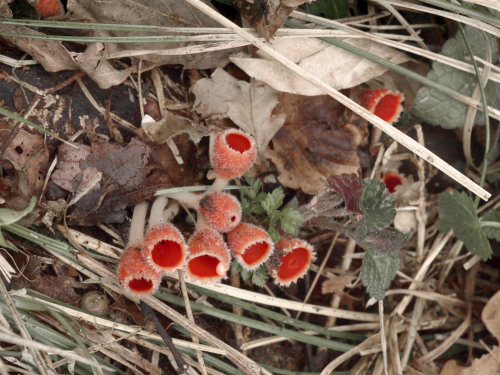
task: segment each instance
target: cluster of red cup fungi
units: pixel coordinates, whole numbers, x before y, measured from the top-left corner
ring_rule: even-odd
[[[255,143],[251,136],[239,130],[229,129],[218,134],[213,144],[212,165],[217,176],[215,181],[209,190],[203,194],[185,193],[173,193],[166,196],[158,197],[152,205],[148,228],[144,236],[144,229],[148,203],[142,203],[135,207],[133,215],[128,245],[122,256],[117,269],[118,279],[124,290],[133,295],[150,294],[159,287],[163,275],[182,269],[190,279],[207,283],[219,282],[226,277],[232,257],[245,269],[254,270],[261,266],[273,255],[279,258],[278,266],[268,266],[269,273],[277,284],[287,286],[304,276],[314,258],[314,248],[304,240],[296,238],[284,238],[275,245],[268,233],[262,228],[252,224],[241,222],[242,216],[240,203],[232,194],[221,191],[229,180],[240,177],[253,165],[257,154]],[[182,234],[170,221],[178,208],[177,201],[197,210],[197,221],[195,230],[187,242]]]

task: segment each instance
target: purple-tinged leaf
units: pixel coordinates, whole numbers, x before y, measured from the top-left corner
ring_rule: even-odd
[[[330,188],[337,192],[343,199],[345,203],[345,209],[348,214],[361,214],[360,203],[362,192],[362,182],[360,178],[357,174],[340,174],[342,175],[332,176],[328,178],[327,182]]]

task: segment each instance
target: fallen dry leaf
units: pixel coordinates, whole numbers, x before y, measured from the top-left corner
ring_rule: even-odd
[[[470,367],[461,367],[453,360],[448,361],[443,368],[440,375],[497,375],[500,371],[500,348],[495,346],[490,353],[486,354],[479,358],[474,359]],[[492,296],[483,309],[481,316],[483,322],[490,333],[500,342],[500,291]]]
[[[326,180],[331,176],[347,173],[357,173],[360,163],[358,152],[358,147],[366,142],[368,134],[366,121],[348,113],[349,120],[344,113],[344,107],[332,99],[326,96],[311,97],[288,94],[281,94],[280,103],[274,110],[279,113],[287,113],[285,125],[273,138],[271,145],[266,151],[265,156],[271,159],[278,169],[279,174],[278,179],[282,185],[296,189],[300,188],[307,194],[316,194],[326,186]]]
[[[340,48],[315,38],[292,38],[288,39],[279,39],[271,42],[274,49],[326,83],[338,90],[354,87],[384,73],[388,70],[380,65]],[[325,93],[296,74],[283,68],[281,64],[264,56],[260,58],[254,58],[242,53],[231,56],[230,60],[251,77],[266,83],[278,91],[310,96],[321,95]],[[359,48],[397,64],[408,61],[409,57],[399,51],[372,41],[363,39],[345,39],[344,42]]]
[[[101,88],[105,89],[123,82],[131,73],[131,69],[116,70],[104,56],[104,45],[101,43],[90,43],[84,52],[70,51],[62,42],[39,39],[20,38],[5,36],[0,36],[6,41],[27,53],[39,62],[48,72],[57,72],[65,70],[83,70]],[[12,32],[37,35],[46,35],[38,31],[22,26],[18,26],[0,25],[0,32]]]
[[[271,159],[278,169],[279,173],[278,180],[282,185],[295,189],[301,189],[304,193],[314,195],[324,188],[328,177],[344,173],[357,173],[360,165],[357,150],[362,138],[361,133],[354,124],[346,124],[342,126],[308,125],[290,125],[283,128],[276,134],[272,142],[272,147],[266,151],[265,156]]]
[[[263,153],[269,142],[284,123],[286,114],[272,114],[275,107],[278,103],[278,93],[266,84],[254,80],[250,83],[236,79],[222,69],[217,69],[210,78],[202,79],[196,82],[192,92],[197,96],[193,107],[204,119],[211,116],[228,117],[237,125],[255,138],[258,150]]]
[[[500,342],[500,291],[493,295],[483,309],[481,317],[486,327],[491,334]]]
[[[102,1],[86,0],[68,0],[68,16],[102,23],[147,25],[167,27],[220,27],[220,24],[185,2],[173,0],[106,0]],[[174,55],[168,55],[168,50],[189,46],[195,46],[201,44],[198,42],[184,43],[106,43],[106,56],[112,56],[118,53],[130,53],[130,57],[136,55],[145,61],[155,64],[182,64],[187,68],[208,69],[223,65],[228,62],[228,57],[235,49],[230,49],[208,53],[187,54],[183,53],[178,53]],[[104,36],[152,36],[152,33],[127,32],[97,31],[95,35]],[[150,50],[158,53],[152,53],[142,52]]]
[[[150,159],[151,150],[147,145],[134,138],[126,147],[111,143],[94,143],[90,146],[80,145],[78,150],[64,144],[59,147],[57,168],[52,175],[51,181],[62,188],[74,194],[74,197],[82,196],[75,202],[75,207],[70,216],[80,224],[87,225],[99,222],[122,222],[125,217],[125,208],[130,205],[134,205],[143,200],[152,196],[158,188],[171,186],[170,181],[164,172],[160,171],[158,165]]]
[[[12,141],[7,137],[11,134],[11,130],[4,129],[0,131],[0,143],[6,142],[10,142],[1,158],[12,164],[16,171],[22,174],[27,185],[28,191],[22,191],[27,197],[32,196],[36,196],[40,194],[45,180],[45,174],[48,167],[49,153],[43,136],[29,133],[21,129]]]
[[[491,352],[491,353],[483,355],[482,357],[474,359],[471,366],[467,367],[462,367],[457,364],[455,360],[451,360],[446,363],[441,372],[440,375],[498,375],[500,371],[500,347],[494,347]]]
[[[358,277],[351,275],[343,275],[337,276],[326,280],[322,283],[321,290],[322,294],[327,294],[331,293],[338,294],[342,294],[346,286],[354,281]]]

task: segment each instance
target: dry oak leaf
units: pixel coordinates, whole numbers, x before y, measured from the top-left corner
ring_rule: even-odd
[[[68,15],[75,18],[88,20],[101,23],[146,25],[166,27],[220,27],[220,24],[213,20],[205,14],[183,1],[173,0],[68,0]],[[216,50],[209,53],[198,53],[204,50],[199,48],[210,44],[213,50],[214,43],[193,42],[173,43],[151,42],[153,43],[106,43],[106,58],[129,57],[136,56],[145,62],[156,64],[181,64],[190,69],[210,69],[227,64],[229,54],[235,51],[235,49]],[[101,31],[94,31],[99,36],[152,36],[153,33]],[[186,52],[192,46],[191,53]],[[186,35],[184,32],[178,35]],[[143,68],[148,64],[144,63]]]
[[[338,90],[354,87],[386,72],[387,68],[340,48],[315,38],[274,39],[271,43],[276,51],[294,62],[307,71],[331,86]],[[241,53],[231,56],[230,60],[251,77],[266,83],[278,91],[310,96],[323,95],[323,91],[296,74],[284,68],[280,63],[268,58],[262,52],[260,58],[253,58],[246,54]],[[394,49],[366,39],[345,39],[344,42],[359,48],[397,64],[410,60],[408,56]]]
[[[157,188],[171,185],[167,176],[159,171],[159,166],[150,160],[150,147],[134,138],[126,147],[111,143],[94,143],[90,146],[81,145],[76,149],[64,144],[59,147],[57,168],[52,175],[52,182],[64,189],[74,193],[84,194],[75,204],[75,209],[70,215],[81,224],[89,224],[97,222],[121,222],[125,216],[124,209],[152,196]]]
[[[271,159],[279,171],[278,181],[283,185],[294,189],[301,189],[304,193],[313,195],[325,188],[327,178],[333,175],[338,175],[344,173],[357,173],[360,166],[360,162],[357,150],[363,139],[360,129],[353,124],[348,123],[342,126],[336,125],[288,125],[282,128],[275,136],[272,142],[272,146],[265,152],[265,156]]]
[[[228,117],[239,127],[254,137],[259,152],[264,152],[269,142],[282,126],[286,118],[286,114],[272,114],[273,110],[278,103],[278,93],[266,84],[254,80],[250,83],[236,79],[222,69],[217,69],[210,78],[201,79],[194,84],[193,93],[197,96],[193,108],[204,118],[215,116],[224,118]]]

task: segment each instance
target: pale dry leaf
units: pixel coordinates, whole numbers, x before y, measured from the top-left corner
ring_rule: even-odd
[[[467,367],[462,367],[457,364],[456,361],[448,361],[441,371],[440,375],[496,375],[500,373],[500,347],[494,347],[491,352],[491,353],[483,355],[482,357],[474,359],[471,366]]]
[[[500,291],[494,295],[490,299],[484,308],[481,315],[483,322],[490,333],[500,342]]]
[[[197,97],[193,108],[204,118],[213,116],[228,117],[237,125],[255,138],[258,150],[263,153],[269,142],[284,123],[286,116],[285,114],[272,115],[273,109],[278,103],[278,93],[266,84],[254,80],[250,83],[238,80],[221,69],[217,69],[210,78],[206,78],[198,81],[193,88],[193,92]]]
[[[345,89],[356,86],[380,75],[388,71],[384,67],[352,53],[323,41],[313,38],[292,38],[288,39],[277,39],[271,42],[274,49],[297,64],[306,71],[314,75],[337,90]],[[324,92],[301,77],[285,68],[279,63],[263,55],[259,58],[254,58],[242,53],[230,56],[230,60],[250,76],[269,85],[279,91],[309,96],[322,95]],[[410,60],[408,56],[394,49],[366,39],[345,39],[344,42],[359,48],[397,64]]]
[[[326,280],[322,283],[321,290],[322,294],[334,293],[335,294],[341,294],[346,286],[356,279],[356,276],[350,275],[340,275]]]
[[[201,126],[194,123],[184,117],[176,115],[168,110],[167,112],[167,116],[159,121],[155,121],[151,116],[145,115],[141,123],[141,127],[152,142],[156,144],[161,144],[166,142],[174,136],[181,133],[186,133],[195,144],[198,144],[202,137],[209,134],[209,131]]]

